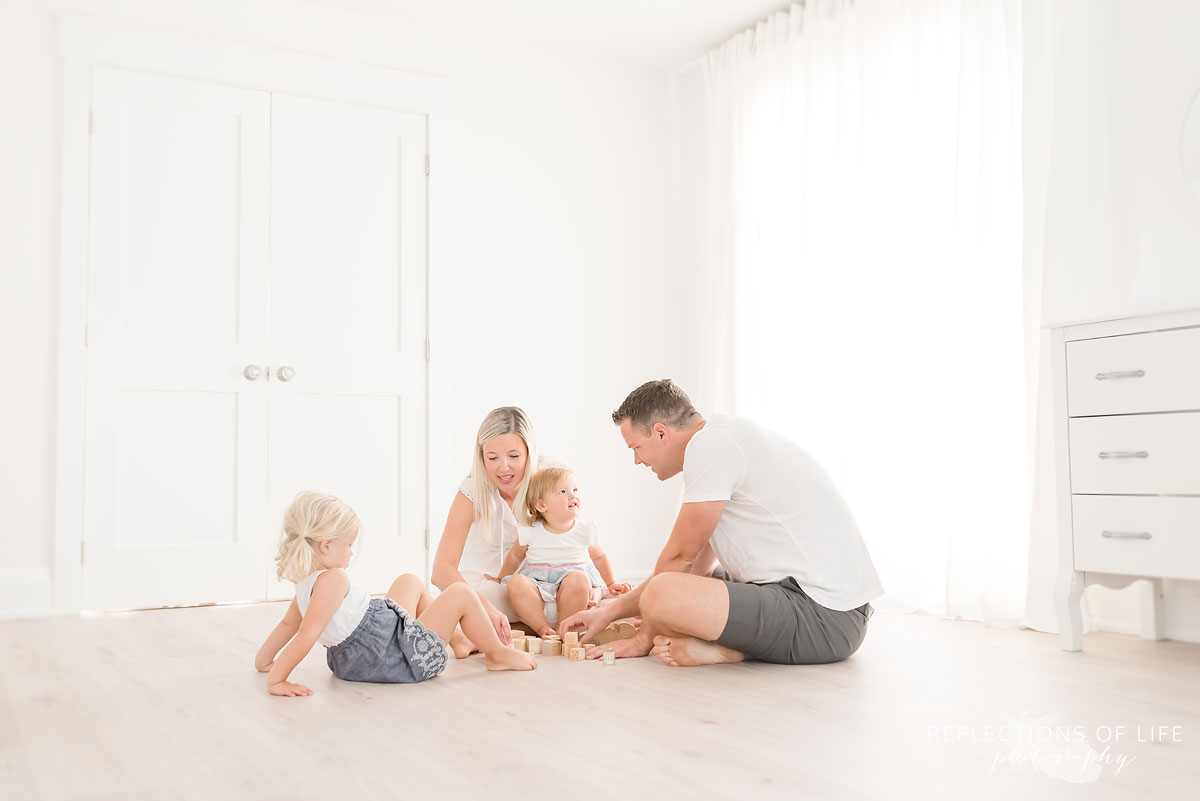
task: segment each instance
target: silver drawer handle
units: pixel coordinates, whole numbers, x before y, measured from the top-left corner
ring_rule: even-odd
[[[1124,378],[1142,378],[1145,374],[1144,370],[1136,370],[1134,371],[1117,371],[1105,373],[1099,373],[1095,375],[1096,380],[1104,380]]]
[[[1143,459],[1148,458],[1148,452],[1144,451],[1116,451],[1112,452],[1099,452],[1099,458],[1104,459]]]
[[[1106,531],[1102,531],[1102,537],[1110,539],[1135,539],[1148,540],[1152,538],[1152,534],[1148,532],[1116,531]]]

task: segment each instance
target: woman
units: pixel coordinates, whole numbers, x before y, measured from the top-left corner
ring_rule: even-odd
[[[433,562],[432,583],[443,590],[455,582],[465,582],[478,593],[501,640],[511,644],[510,620],[516,617],[501,586],[492,577],[498,575],[505,555],[516,542],[518,520],[515,511],[524,509],[526,492],[530,478],[535,471],[530,465],[545,466],[538,461],[532,428],[525,413],[519,407],[502,407],[494,410],[485,417],[477,433],[472,472],[461,484],[450,507],[445,527]]]

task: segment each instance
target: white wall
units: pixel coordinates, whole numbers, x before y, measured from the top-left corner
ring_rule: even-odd
[[[57,326],[59,86],[54,13],[62,11],[448,77],[451,99],[450,161],[433,167],[449,171],[449,268],[432,279],[431,447],[432,525],[435,546],[454,487],[468,469],[474,432],[485,411],[502,404],[521,404],[533,416],[542,449],[574,463],[616,567],[623,576],[648,574],[673,518],[679,488],[659,485],[648,472],[636,470],[607,414],[643,380],[671,375],[688,385],[697,364],[690,341],[671,332],[678,309],[670,294],[682,277],[670,207],[668,77],[663,73],[565,56],[390,20],[334,11],[299,0],[5,0],[0,11],[0,301],[3,388],[0,399],[0,505],[6,517],[0,552],[0,614],[35,613],[50,608],[53,533]]]
[[[1200,306],[1200,201],[1190,195],[1180,165],[1180,135],[1187,108],[1200,86],[1200,53],[1195,36],[1200,27],[1200,5],[1191,0],[1156,0],[1137,4],[1114,0],[1060,0],[1054,4],[1027,3],[1026,119],[1027,237],[1042,237],[1041,321],[1046,325],[1120,317]],[[1030,598],[1030,626],[1058,630],[1045,599],[1056,566],[1051,441],[1043,435],[1037,457],[1039,480],[1036,488],[1030,586],[1042,595]],[[1136,632],[1141,606],[1147,596],[1144,581],[1122,590],[1090,587],[1085,600],[1096,628]],[[1167,637],[1200,642],[1200,582],[1166,581]],[[1048,372],[1043,370],[1039,431],[1049,432]],[[1050,131],[1040,147],[1033,130]],[[1044,186],[1036,183],[1039,174],[1049,174]]]

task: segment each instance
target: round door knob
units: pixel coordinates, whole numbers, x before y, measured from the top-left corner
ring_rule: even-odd
[[[257,365],[250,364],[246,366],[243,371],[243,376],[250,381],[255,381],[263,376],[263,369]]]
[[[295,377],[296,373],[295,369],[290,366],[283,366],[278,369],[277,374],[277,378],[282,382],[287,382],[291,380]]]

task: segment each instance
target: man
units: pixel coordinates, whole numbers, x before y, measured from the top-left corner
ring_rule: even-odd
[[[620,657],[655,655],[667,665],[686,666],[753,659],[786,664],[813,664],[844,660],[860,647],[872,609],[868,602],[883,594],[878,576],[848,507],[824,470],[798,446],[746,419],[723,416],[703,419],[682,390],[669,380],[647,382],[632,392],[612,415],[637,464],[647,465],[661,481],[684,473],[683,503],[669,539],[659,557],[652,577],[616,602],[570,616],[560,622],[560,632],[585,625],[584,642],[617,619],[641,614],[643,623],[639,636],[590,650],[589,659],[610,648]],[[714,575],[718,560],[723,571]]]

